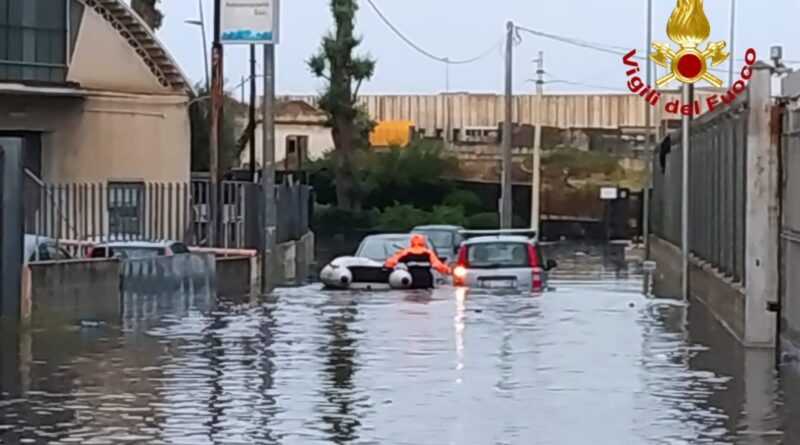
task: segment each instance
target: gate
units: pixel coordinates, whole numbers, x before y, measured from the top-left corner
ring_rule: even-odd
[[[790,90],[791,83],[788,78],[784,88],[789,100],[783,109],[782,162],[782,204],[781,257],[781,282],[779,323],[781,337],[792,342],[796,346],[800,346],[800,272],[800,212],[800,154],[800,85],[795,84],[795,88]]]

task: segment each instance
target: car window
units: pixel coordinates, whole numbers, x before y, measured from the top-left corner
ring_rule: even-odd
[[[89,257],[92,258],[107,258],[111,256],[108,251],[109,250],[108,248],[104,246],[99,246],[101,247],[96,247],[91,250]]]
[[[377,261],[383,261],[398,252],[398,251],[409,247],[410,237],[401,239],[397,238],[390,239],[384,238],[374,238],[363,241],[355,256],[367,258]]]
[[[62,261],[70,259],[71,257],[65,250],[53,243],[47,243],[46,247],[50,261]]]
[[[31,261],[50,261],[51,259],[50,253],[50,249],[48,249],[47,243],[40,243],[38,247],[38,259],[35,253]]]
[[[467,262],[471,268],[491,268],[530,267],[530,262],[527,243],[515,242],[497,242],[493,243],[482,243],[470,245],[467,251]]]
[[[187,246],[182,243],[175,243],[171,245],[171,249],[174,255],[175,254],[183,254],[190,253],[189,248],[188,250]]]
[[[122,258],[129,259],[142,259],[151,258],[163,255],[163,248],[157,247],[113,247],[112,250],[113,254]]]
[[[453,235],[450,231],[440,230],[420,230],[415,232],[421,234],[432,244],[438,248],[451,248],[454,244],[454,239]]]

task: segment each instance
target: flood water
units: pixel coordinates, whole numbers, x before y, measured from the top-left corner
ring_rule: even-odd
[[[625,262],[562,254],[553,290],[539,297],[469,293],[446,287],[433,292],[325,293],[317,285],[280,291],[277,297],[257,303],[219,302],[217,306],[124,323],[124,329],[102,326],[37,332],[12,341],[4,338],[0,382],[0,443],[95,444],[407,444],[411,445],[572,444],[800,444],[799,414],[793,375],[777,376],[771,351],[743,351],[698,303],[687,310],[681,302],[642,295],[643,276]]]

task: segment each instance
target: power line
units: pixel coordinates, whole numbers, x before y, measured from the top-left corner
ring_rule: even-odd
[[[631,50],[623,47],[596,42],[591,42],[559,35],[544,32],[525,27],[517,26],[517,29],[537,36],[584,48],[619,56],[626,56]],[[723,73],[728,73],[728,71],[722,69],[709,67],[708,71]],[[647,56],[635,55],[631,58],[641,61],[647,60]]]
[[[630,93],[630,91],[626,89],[615,87],[593,84],[575,81],[563,79],[553,79],[555,80],[545,81],[545,84],[564,84],[577,86],[581,86],[612,91],[616,91]]]
[[[402,40],[418,52],[427,57],[438,62],[453,65],[460,65],[473,63],[491,54],[496,48],[502,44],[503,40],[502,38],[485,51],[474,57],[467,59],[455,60],[445,57],[439,57],[427,51],[416,44],[407,37],[395,26],[391,22],[381,11],[374,2],[373,0],[366,0],[367,2],[382,21]]]

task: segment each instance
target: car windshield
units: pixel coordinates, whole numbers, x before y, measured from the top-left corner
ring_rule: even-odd
[[[528,248],[528,244],[520,242],[494,242],[490,243],[482,243],[470,245],[467,252],[467,262],[470,268],[493,268],[530,267],[530,262]]]
[[[452,248],[454,244],[454,239],[453,235],[450,231],[440,230],[419,230],[414,232],[421,234],[427,238],[427,240],[437,248],[440,249]]]
[[[356,256],[370,259],[376,261],[383,261],[401,250],[409,247],[410,240],[410,236],[403,238],[372,238],[364,240],[357,253]]]
[[[163,251],[163,248],[157,247],[112,247],[111,249],[113,254],[118,255],[123,258],[130,259],[141,259],[157,257],[161,255]]]

